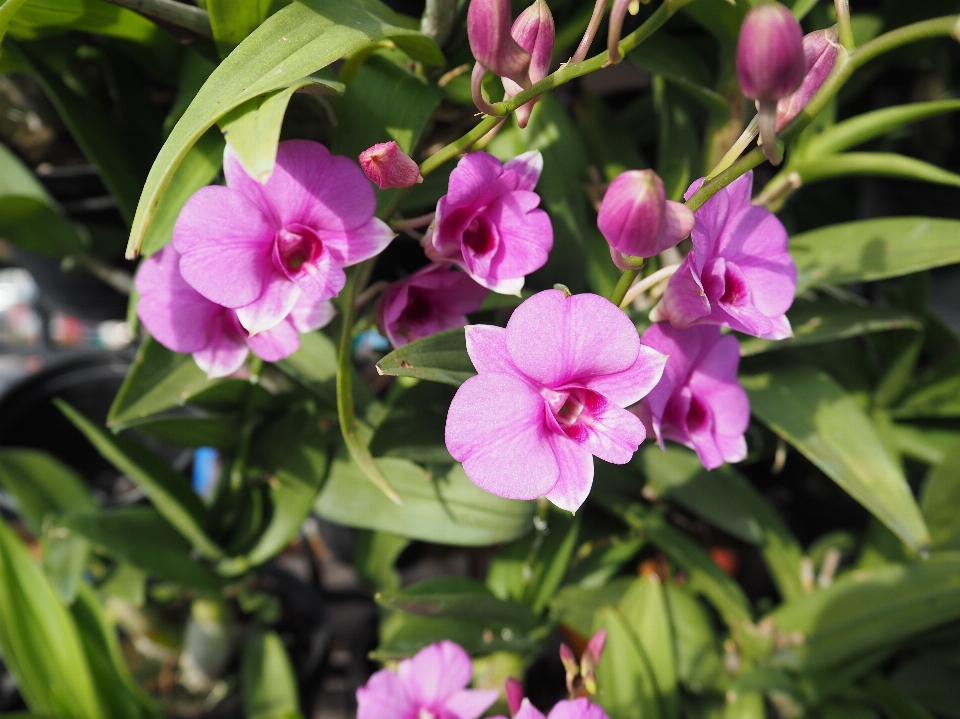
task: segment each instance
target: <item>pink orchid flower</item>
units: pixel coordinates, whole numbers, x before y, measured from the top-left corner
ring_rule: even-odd
[[[452,641],[442,641],[425,647],[412,658],[400,662],[396,672],[386,669],[376,672],[365,685],[357,690],[357,719],[477,719],[499,696],[499,690],[469,690],[465,688],[470,682],[472,675],[472,663],[466,652]]]
[[[424,240],[424,250],[434,262],[450,261],[460,266],[480,285],[502,294],[518,294],[524,285],[524,277],[543,266],[553,245],[552,226],[546,212],[537,208],[541,198],[533,191],[542,170],[542,156],[536,150],[520,155],[504,164],[486,152],[472,152],[463,157],[451,174],[447,194],[439,200],[433,225]]]
[[[642,345],[634,325],[624,313],[606,299],[590,294],[567,296],[555,289],[534,294],[516,309],[505,328],[476,324],[466,327],[467,351],[478,373],[459,388],[449,408],[445,431],[446,447],[477,486],[496,495],[514,499],[532,499],[542,495],[561,508],[574,512],[588,496],[593,480],[593,456],[621,465],[629,461],[646,435],[642,423],[624,408],[637,402],[653,388],[661,377],[666,357]]]
[[[585,698],[560,701],[554,706],[546,717],[530,703],[529,699],[524,698],[519,709],[514,715],[513,719],[608,719],[608,716],[602,708]],[[503,715],[491,719],[506,719]]]
[[[227,186],[208,186],[195,193],[183,208],[174,227],[174,245],[181,256],[180,273],[191,286],[211,301],[235,310],[242,326],[254,336],[275,326],[289,314],[302,295],[317,303],[336,296],[346,283],[343,268],[377,255],[395,235],[385,223],[373,217],[376,203],[373,189],[360,169],[348,158],[331,155],[322,144],[304,140],[288,140],[279,144],[275,170],[263,186],[246,174],[229,145],[224,155],[224,170]]]
[[[647,329],[642,338],[642,343],[669,356],[661,381],[642,401],[638,413],[645,424],[652,427],[662,448],[666,439],[671,439],[695,450],[706,469],[713,469],[727,462],[739,462],[745,458],[747,450],[744,434],[750,419],[749,398],[737,379],[739,360],[739,343],[733,335],[721,336],[720,327],[704,325],[679,330],[666,323],[658,323]]]
[[[651,320],[665,319],[677,327],[684,328],[699,324],[716,324],[765,339],[782,339],[792,336],[792,329],[785,313],[793,303],[797,279],[796,265],[787,250],[788,238],[786,230],[776,216],[764,208],[751,205],[752,172],[748,172],[712,197],[695,214],[696,223],[692,232],[693,249],[670,279],[662,301],[651,315]],[[701,183],[702,179],[692,185],[687,194],[688,199]]]
[[[472,280],[469,275],[447,264],[430,264],[406,278],[392,284],[385,290],[377,307],[377,319],[379,327],[394,347],[400,347],[416,339],[445,330],[466,325],[468,321],[466,315],[478,310],[489,291]]]
[[[336,312],[329,301],[316,302],[305,295],[300,296],[289,314],[278,325],[253,337],[240,325],[236,311],[211,302],[185,282],[178,269],[181,259],[173,246],[167,245],[161,252],[143,261],[137,273],[135,282],[140,298],[137,308],[139,317],[151,335],[167,348],[176,352],[191,353],[196,363],[211,378],[227,376],[237,371],[243,364],[250,350],[266,361],[275,362],[288,356],[299,348],[299,333],[316,330],[330,322]]]

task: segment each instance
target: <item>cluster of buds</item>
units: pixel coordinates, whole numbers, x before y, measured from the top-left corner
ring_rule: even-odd
[[[602,200],[598,215],[598,228],[610,246],[613,259],[617,267],[626,268],[623,257],[649,258],[675,246],[690,234],[694,225],[694,215],[684,204],[667,200],[662,179],[652,170],[633,170],[622,173],[609,186]]]
[[[760,136],[767,159],[776,166],[781,160],[776,143],[776,123],[778,102],[796,92],[805,78],[807,66],[803,44],[803,33],[799,23],[789,9],[777,2],[764,2],[750,10],[742,25],[737,48],[736,65],[739,82],[744,96],[757,102]]]
[[[501,78],[506,98],[512,97],[545,78],[549,72],[555,41],[555,27],[553,17],[545,0],[536,0],[511,24],[510,0],[472,0],[468,12],[468,35],[471,49],[477,61],[472,74],[472,95],[477,108],[488,114],[496,114],[482,95],[482,80],[488,69]],[[517,108],[517,121],[522,128],[526,126],[538,97]]]

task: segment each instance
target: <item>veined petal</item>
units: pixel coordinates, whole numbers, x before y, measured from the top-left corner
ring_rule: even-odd
[[[318,255],[295,270],[286,269],[281,261],[278,248],[274,248],[274,262],[276,267],[283,267],[287,278],[312,300],[320,302],[333,298],[342,290],[346,282],[346,276],[344,270],[326,247],[322,248]]]
[[[514,719],[545,719],[544,715],[530,703],[529,699],[524,698],[521,703],[520,707],[515,716]]]
[[[225,377],[239,370],[247,356],[249,350],[243,339],[238,333],[234,335],[228,332],[217,332],[211,338],[209,343],[202,349],[193,353],[193,358],[200,369],[204,371],[210,379]]]
[[[256,355],[267,362],[276,362],[294,353],[300,346],[299,334],[291,322],[283,321],[270,329],[251,336],[247,340],[247,344]]]
[[[571,700],[564,700],[557,703],[549,713],[548,719],[608,719],[606,713],[599,705],[593,704],[586,698],[579,698]]]
[[[670,279],[662,299],[657,309],[661,317],[669,321],[673,326],[681,328],[688,327],[700,319],[709,315],[711,311],[711,306],[699,277],[695,271],[694,262],[691,252],[685,259],[674,275]]]
[[[304,333],[317,330],[327,325],[336,316],[336,310],[331,302],[325,301],[318,302],[308,297],[305,293],[301,294],[287,318],[299,333]]]
[[[545,211],[538,209],[530,209],[530,203],[535,207],[540,198],[534,193],[516,192],[503,195],[488,207],[485,214],[498,229],[500,238],[499,246],[489,265],[488,276],[497,279],[525,277],[543,266],[553,245],[553,234],[551,222]]]
[[[463,463],[466,474],[480,488],[499,496],[515,499],[531,499],[542,496],[556,484],[560,470],[550,444],[545,423],[545,404],[542,397],[516,376],[502,374],[481,374],[467,380],[458,390],[448,410],[445,433],[446,446],[454,458]]]
[[[292,310],[301,295],[301,290],[283,274],[275,270],[262,294],[253,302],[236,310],[237,316],[242,326],[252,335],[271,329],[283,321]]]
[[[594,462],[592,454],[562,433],[550,433],[550,442],[559,470],[559,476],[553,487],[545,495],[547,499],[559,508],[574,512],[583,504],[592,487],[594,472]]]
[[[453,695],[445,704],[445,709],[459,719],[477,719],[496,701],[500,694],[499,690],[474,690],[464,689]]]
[[[446,212],[471,206],[479,209],[504,191],[499,179],[503,173],[503,167],[499,160],[486,152],[470,152],[461,159],[451,173],[447,193],[445,197]]]
[[[223,186],[208,186],[196,192],[181,210],[174,228],[174,246],[181,256],[180,273],[189,284],[211,301],[232,308],[240,307],[254,301],[262,292],[273,270],[271,258],[275,229],[258,209],[238,192]]]
[[[320,239],[342,267],[347,267],[375,256],[382,252],[397,235],[386,223],[376,218],[372,218],[364,224],[354,229],[336,232],[332,231],[319,233]]]
[[[668,357],[659,351],[641,344],[637,358],[632,366],[621,372],[595,376],[584,382],[586,388],[598,393],[621,407],[630,407],[653,390],[661,380]]]
[[[506,343],[506,329],[499,327],[487,325],[468,325],[465,329],[466,345],[468,354],[477,372],[481,374],[506,374],[514,376],[530,385],[530,380],[515,366],[510,358]]]
[[[511,359],[522,372],[546,387],[553,388],[571,384],[584,384],[593,377],[621,372],[633,366],[639,353],[640,341],[636,328],[627,315],[607,300],[597,295],[583,294],[566,297],[559,290],[546,290],[524,301],[514,312],[507,325],[507,344]]]
[[[645,429],[638,417],[596,393],[582,390],[580,398],[584,406],[577,422],[563,430],[567,436],[593,455],[613,464],[623,464],[628,463],[645,438]]]
[[[383,719],[387,717],[409,717],[414,716],[417,709],[416,705],[407,697],[403,683],[397,674],[387,669],[382,669],[372,675],[365,686],[359,688],[356,693],[357,701],[357,719]]]
[[[400,663],[397,673],[404,685],[407,693],[419,706],[426,708],[439,708],[445,705],[447,701],[469,684],[472,677],[472,663],[468,654],[458,645],[451,641],[444,640],[430,645],[422,649],[413,657]]]
[[[512,190],[533,191],[540,177],[543,167],[543,158],[541,153],[535,149],[516,156],[508,161],[503,166],[503,181]]]

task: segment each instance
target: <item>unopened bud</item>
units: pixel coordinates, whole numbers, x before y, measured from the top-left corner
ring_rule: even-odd
[[[683,204],[667,200],[662,180],[653,170],[632,170],[619,175],[609,186],[602,200],[598,216],[598,227],[612,249],[622,254],[637,257],[651,257],[673,247],[690,234],[694,225],[694,214]]]
[[[600,661],[605,644],[606,636],[606,630],[602,629],[591,637],[582,655],[581,660],[580,671],[584,688],[588,695],[592,696],[597,693],[597,686],[595,676],[596,669]]]
[[[744,95],[758,102],[760,134],[766,156],[772,164],[779,164],[780,159],[776,145],[775,128],[777,101],[797,91],[803,81],[806,70],[802,28],[789,9],[777,2],[764,2],[748,12],[742,24],[737,48],[736,65],[739,82]]]
[[[527,87],[545,78],[549,73],[555,42],[555,26],[552,14],[545,0],[536,0],[520,14],[511,29],[511,35],[518,45],[530,55]],[[516,110],[517,121],[521,128],[525,127],[535,104],[539,98],[535,98]],[[524,88],[509,78],[503,76],[502,81],[507,99],[518,93]]]
[[[359,161],[364,174],[381,189],[409,187],[423,181],[417,163],[400,149],[395,140],[384,143],[379,143],[363,151],[359,156]]]
[[[799,89],[790,96],[780,99],[777,104],[776,127],[777,132],[796,117],[823,84],[833,69],[840,50],[837,25],[833,27],[809,33],[803,37],[803,46],[806,68],[806,73]]]
[[[511,9],[510,0],[471,0],[467,20],[468,38],[472,53],[477,61],[500,76],[509,78],[524,88],[529,88],[528,71],[531,58],[528,52],[521,47],[511,35]]]
[[[524,697],[524,692],[522,684],[516,679],[511,677],[505,681],[505,693],[507,702],[511,715],[516,715],[520,708]]]
[[[566,685],[569,693],[572,697],[574,693],[574,683],[579,675],[579,667],[576,661],[575,655],[568,645],[561,643],[559,653],[560,658],[565,670]]]

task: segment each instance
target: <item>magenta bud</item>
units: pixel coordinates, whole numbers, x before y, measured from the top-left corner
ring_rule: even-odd
[[[521,13],[513,24],[511,35],[522,48],[530,54],[531,60],[528,72],[528,80],[531,85],[545,78],[549,73],[555,42],[555,26],[552,14],[545,0],[536,0]],[[516,110],[517,121],[521,128],[526,127],[534,106],[539,98],[535,98]],[[503,83],[506,96],[511,97],[524,89],[508,78],[504,78]]]
[[[372,181],[381,189],[409,187],[423,181],[417,163],[400,149],[395,140],[384,143],[379,143],[363,151],[358,158],[362,169],[368,179]]]
[[[578,676],[579,671],[579,667],[576,661],[576,657],[570,647],[566,643],[561,643],[559,651],[559,655],[562,663],[568,675]]]
[[[589,658],[595,668],[598,665],[602,656],[605,645],[606,637],[606,629],[601,629],[591,637],[584,652],[584,659]]]
[[[505,693],[507,702],[511,715],[516,715],[520,708],[524,697],[524,690],[522,685],[517,679],[510,677],[505,682]]]
[[[737,48],[736,63],[738,77],[743,94],[750,99],[761,100],[778,100],[791,94],[799,88],[806,71],[802,29],[790,10],[780,3],[765,2],[749,11],[742,25]]]
[[[832,71],[840,50],[837,25],[833,27],[808,33],[803,39],[803,45],[806,67],[806,74],[799,89],[790,96],[780,99],[777,104],[776,127],[777,132],[796,117],[823,84]]]
[[[609,186],[602,200],[598,216],[598,227],[611,247],[621,254],[644,258],[656,255],[676,245],[693,231],[694,214],[683,204],[667,200],[662,180],[653,170],[633,170],[622,173]]]
[[[799,23],[788,8],[778,2],[764,2],[748,12],[742,24],[737,48],[736,65],[739,82],[744,95],[748,98],[757,100],[760,135],[766,157],[774,165],[779,164],[780,156],[776,144],[775,122],[777,111],[777,101],[794,93],[801,85],[807,68],[803,45],[803,34]]]
[[[499,76],[508,78],[525,88],[529,87],[528,72],[531,59],[529,53],[521,47],[511,35],[511,11],[510,0],[471,0],[467,19],[469,44],[476,60]]]

